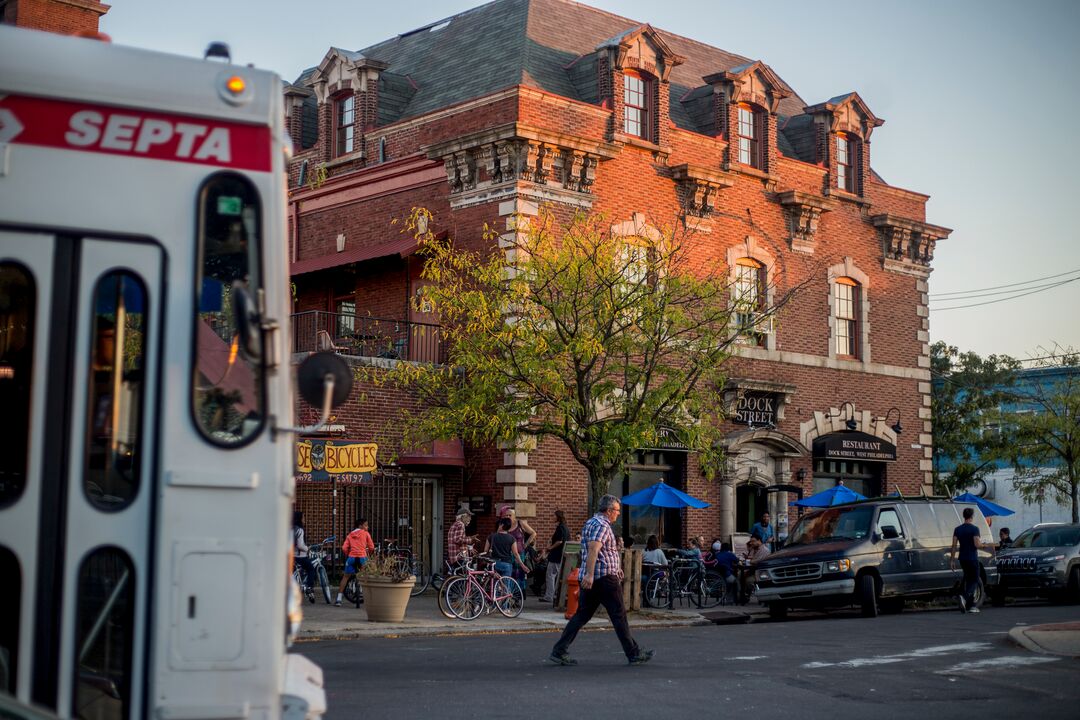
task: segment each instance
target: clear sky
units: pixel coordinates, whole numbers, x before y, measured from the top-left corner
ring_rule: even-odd
[[[1031,357],[1055,343],[1080,347],[1080,232],[1075,204],[1080,205],[1080,140],[1072,125],[1080,115],[1080,42],[1080,1],[1066,0],[904,0],[825,5],[798,0],[749,3],[730,0],[592,0],[587,4],[769,64],[809,104],[856,89],[885,125],[873,133],[872,166],[888,183],[931,195],[926,221],[955,229],[950,238],[938,244],[931,279],[931,336],[967,350]],[[114,0],[100,27],[118,43],[198,56],[211,39],[229,42],[235,62],[270,69],[291,81],[304,69],[318,64],[330,46],[356,50],[483,3],[474,0],[393,0]],[[1047,285],[1079,278],[1056,288]]]

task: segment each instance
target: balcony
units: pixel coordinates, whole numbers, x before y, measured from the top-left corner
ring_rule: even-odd
[[[319,311],[307,311],[291,315],[292,349],[294,353],[333,350],[343,355],[443,364],[446,360],[445,338],[440,325]]]

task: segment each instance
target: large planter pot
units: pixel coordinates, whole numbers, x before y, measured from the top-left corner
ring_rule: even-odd
[[[415,576],[411,576],[405,581],[394,581],[389,578],[373,577],[366,577],[359,579],[364,595],[364,605],[369,621],[378,622],[400,622],[404,619],[408,602],[416,580]]]

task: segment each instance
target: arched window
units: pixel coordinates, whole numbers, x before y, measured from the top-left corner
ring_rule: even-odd
[[[736,260],[735,275],[732,290],[733,307],[735,315],[735,321],[743,340],[755,345],[762,345],[766,331],[762,327],[762,312],[765,306],[766,295],[765,280],[765,265],[759,261],[749,257],[743,257]]]
[[[758,169],[762,169],[762,158],[760,138],[762,133],[761,126],[761,113],[755,107],[741,102],[738,106],[738,118],[736,131],[738,147],[738,159],[740,163]]]
[[[833,284],[834,300],[836,356],[843,358],[858,358],[860,353],[859,342],[860,286],[858,282],[847,276],[836,278]]]
[[[651,77],[636,71],[626,70],[624,74],[624,133],[652,141],[652,123],[651,119],[652,109],[652,93],[653,83]]]
[[[845,133],[837,133],[836,140],[836,152],[837,166],[836,183],[838,189],[851,193],[855,193],[855,181],[856,175],[854,166],[855,150],[854,141]]]

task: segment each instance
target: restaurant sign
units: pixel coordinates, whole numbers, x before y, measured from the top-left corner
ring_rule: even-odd
[[[896,446],[880,438],[861,432],[840,432],[825,435],[813,440],[813,454],[814,458],[884,461],[896,461]]]
[[[368,484],[372,482],[372,472],[376,469],[377,443],[358,443],[345,440],[313,439],[304,439],[296,442],[296,478],[298,482],[326,482],[335,480],[341,483],[354,484]]]

